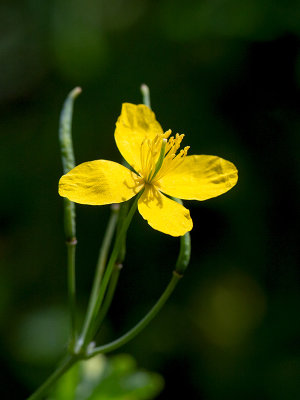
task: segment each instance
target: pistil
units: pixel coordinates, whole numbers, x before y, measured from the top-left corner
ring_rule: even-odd
[[[184,136],[183,134],[179,135],[178,132],[174,138],[174,136],[170,136],[172,132],[169,130],[162,134],[158,135],[152,140],[146,138],[141,145],[141,169],[140,173],[146,183],[152,183],[157,180],[166,173],[180,165],[183,161],[190,146],[187,146],[176,155]]]
[[[163,138],[162,141],[160,153],[158,160],[156,164],[154,172],[152,176],[149,177],[148,181],[151,182],[157,174],[159,171],[164,161],[166,147],[167,143],[167,139],[165,138]],[[151,173],[149,174],[151,175]]]

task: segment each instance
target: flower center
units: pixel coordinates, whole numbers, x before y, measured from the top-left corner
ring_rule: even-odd
[[[187,146],[178,153],[177,152],[184,136],[183,134],[179,135],[178,132],[174,138],[174,136],[170,136],[172,132],[169,130],[163,134],[159,134],[152,140],[145,138],[141,145],[141,170],[140,172],[146,183],[153,183],[158,180],[163,176],[178,167],[183,161],[190,146]]]

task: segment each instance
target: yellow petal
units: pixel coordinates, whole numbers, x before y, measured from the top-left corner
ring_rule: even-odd
[[[59,182],[59,193],[62,197],[66,197],[71,201],[82,204],[96,205],[100,205],[123,202],[131,198],[139,192],[143,186],[140,179],[136,174],[119,164],[111,161],[103,160],[95,160],[97,161],[86,162],[77,166],[61,178]]]
[[[138,210],[145,220],[146,219],[151,227],[161,232],[174,236],[181,236],[192,229],[193,223],[189,212],[186,208],[174,201],[161,194],[153,185],[146,185],[145,190],[138,202]]]
[[[154,139],[157,134],[163,134],[163,131],[160,125],[156,120],[155,115],[146,105],[136,105],[128,103],[123,103],[122,108],[121,115],[120,115],[116,124],[115,138],[118,149],[126,161],[133,167],[135,171],[140,172],[141,170],[141,144],[145,138]]]
[[[190,200],[204,200],[221,195],[229,190],[236,184],[238,177],[238,172],[235,166],[230,162],[216,156],[202,155],[185,156],[184,162],[175,169],[166,174],[156,183],[159,190],[169,195],[183,199]]]

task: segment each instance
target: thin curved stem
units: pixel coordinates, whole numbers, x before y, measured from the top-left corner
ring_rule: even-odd
[[[36,400],[40,399],[45,396],[56,381],[66,372],[77,362],[77,359],[71,356],[68,356],[63,362],[36,391],[26,400]]]
[[[123,243],[120,248],[120,249],[109,283],[102,307],[100,309],[99,314],[92,330],[91,336],[93,337],[97,334],[106,315],[110,307],[115,291],[122,266],[122,263],[125,257],[126,251],[125,240],[126,242],[126,234],[123,239]],[[127,202],[120,205],[116,204],[119,208],[118,215],[116,231],[118,237],[121,228],[128,213],[129,204]],[[103,273],[104,269],[105,264],[103,266]]]
[[[93,331],[94,332],[93,337],[95,334],[96,336],[99,331],[104,320],[111,305],[115,292],[119,278],[120,272],[122,268],[122,264],[116,263],[108,286],[107,292],[104,299],[103,304],[101,308],[95,324],[95,327]]]
[[[113,204],[111,207],[111,213],[106,230],[100,250],[97,264],[94,285],[92,291],[92,295],[98,292],[105,268],[106,263],[110,246],[115,232],[119,215],[120,205],[118,204]]]
[[[136,197],[132,206],[124,221],[119,233],[116,239],[114,247],[109,261],[101,283],[94,306],[90,313],[89,318],[85,324],[80,340],[80,345],[84,348],[88,343],[91,338],[91,333],[104,297],[114,266],[116,262],[121,249],[124,243],[124,239],[133,216],[137,208],[138,200],[142,193],[142,190]]]
[[[76,238],[71,242],[67,242],[67,253],[68,275],[68,288],[69,304],[71,324],[71,340],[70,345],[72,349],[75,344],[76,340],[77,332],[76,307],[76,289],[75,266],[75,260],[76,242]]]
[[[116,227],[118,219],[119,211],[119,206],[120,205],[116,204],[111,207],[111,213],[106,230],[100,250],[93,285],[86,316],[83,328],[83,332],[87,332],[93,316],[94,309],[96,304],[99,291],[104,272],[108,254],[109,250]]]
[[[167,287],[159,299],[156,303],[140,322],[136,325],[130,330],[119,338],[105,345],[97,347],[88,354],[89,358],[94,356],[98,354],[106,353],[114,350],[118,348],[131,340],[142,331],[157,314],[164,305],[174,290],[182,276],[174,271],[172,278]]]

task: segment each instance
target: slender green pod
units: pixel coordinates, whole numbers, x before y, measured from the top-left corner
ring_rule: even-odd
[[[190,262],[191,250],[191,241],[190,234],[188,231],[186,234],[180,237],[180,249],[178,258],[176,263],[175,270],[178,274],[183,275]]]
[[[73,109],[74,101],[81,92],[81,88],[77,87],[70,92],[65,101],[62,109],[60,117],[59,130],[59,138],[63,168],[63,173],[65,174],[75,167],[75,160],[73,148],[72,137],[72,123]],[[67,243],[74,241],[76,237],[75,210],[75,204],[69,200],[65,198],[64,201],[64,220],[65,234]]]
[[[77,333],[76,310],[76,293],[75,250],[77,241],[76,238],[76,227],[75,204],[66,198],[64,198],[64,225],[67,248],[68,280],[68,287],[69,303],[71,319],[71,337],[70,346],[72,349],[75,345]],[[60,115],[59,132],[59,138],[61,153],[64,174],[65,174],[75,167],[75,160],[72,141],[72,121],[74,100],[81,92],[81,88],[77,87],[70,92],[65,101]]]

